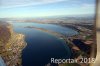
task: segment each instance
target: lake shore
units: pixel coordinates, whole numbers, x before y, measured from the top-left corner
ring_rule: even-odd
[[[0,23],[1,24],[0,27],[1,29],[2,27],[0,35],[2,36],[0,39],[0,43],[1,41],[0,46],[1,50],[0,51],[0,55],[4,61],[5,65],[8,66],[16,66],[14,65],[19,66],[23,66],[21,65],[22,63],[22,58],[21,60],[22,50],[26,47],[26,43],[24,39],[25,39],[25,36],[22,34],[15,33],[13,30],[13,28],[11,24],[7,23],[3,22],[5,23]],[[3,30],[4,28],[5,30],[6,31]]]
[[[51,31],[53,30],[49,30],[42,28],[40,28],[32,26],[28,26],[24,28],[31,28],[42,31],[55,36],[59,38],[60,39],[62,39],[66,42],[73,52],[73,56],[71,56],[75,59],[79,59],[85,57],[82,55],[86,55],[84,56],[88,58],[90,57],[90,54],[88,54],[83,51],[82,52],[82,48],[81,50],[77,45],[76,46],[73,42],[74,39],[79,39],[83,40],[83,38],[81,37],[86,36],[88,35],[85,35],[88,29],[84,28],[84,29],[77,29],[79,32],[79,34],[68,37],[65,36],[57,32]],[[91,41],[90,42],[88,38],[85,42],[84,40],[84,44],[89,45],[91,45],[92,42]],[[77,63],[80,65],[86,65],[89,63],[83,64]],[[90,34],[91,36],[91,30],[89,33],[89,30],[87,34]],[[81,28],[82,28],[84,27],[78,26]],[[77,28],[76,26],[75,29]],[[84,31],[83,32],[83,30],[84,30]]]
[[[40,28],[32,26],[28,26],[24,28],[32,28],[37,30],[42,31],[55,36],[59,39],[66,41],[65,42],[71,49],[80,50],[79,48],[72,43],[69,39],[69,37],[64,36],[64,35],[57,32],[51,31],[53,30],[49,30],[42,28]]]

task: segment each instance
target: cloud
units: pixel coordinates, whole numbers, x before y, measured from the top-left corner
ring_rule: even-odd
[[[96,7],[95,4],[83,4],[82,3],[81,8],[86,9],[90,9],[90,8],[94,9]]]
[[[53,3],[64,1],[68,1],[66,0],[1,0],[0,3],[0,8],[7,8],[18,7],[25,6],[38,5],[44,4]]]

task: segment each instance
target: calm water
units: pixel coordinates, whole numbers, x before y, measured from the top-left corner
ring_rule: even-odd
[[[51,58],[70,58],[71,54],[70,48],[66,45],[68,44],[65,44],[64,40],[62,40],[54,36],[44,32],[31,28],[23,28],[27,26],[32,26],[39,27],[55,31],[56,32],[57,32],[71,36],[70,35],[78,34],[77,33],[77,32],[69,28],[62,27],[57,25],[47,24],[30,23],[12,23],[14,28],[14,31],[18,33],[21,33],[25,35],[25,41],[27,42],[27,46],[25,48],[22,53],[22,65],[25,66],[45,66],[45,64],[49,63]]]

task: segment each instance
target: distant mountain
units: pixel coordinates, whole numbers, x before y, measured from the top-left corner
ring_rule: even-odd
[[[68,16],[64,16],[60,15],[62,16],[52,16],[48,17],[34,18],[0,18],[0,20],[10,22],[33,22],[46,23],[94,23],[95,21],[95,15],[76,15]]]

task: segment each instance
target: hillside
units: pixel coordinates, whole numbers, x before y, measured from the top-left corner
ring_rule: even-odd
[[[25,38],[24,35],[15,33],[16,32],[13,32],[12,26],[9,24],[5,22],[0,22],[0,55],[3,59],[6,65],[9,66],[21,66],[21,54],[22,50],[25,46],[26,45],[24,39]]]

